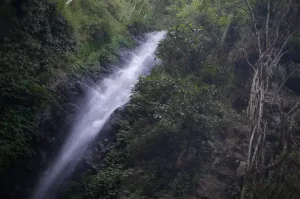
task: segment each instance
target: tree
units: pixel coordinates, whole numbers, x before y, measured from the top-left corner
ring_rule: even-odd
[[[275,154],[266,154],[266,135],[269,130],[268,120],[265,113],[267,98],[272,97],[271,105],[276,100],[282,100],[279,91],[283,85],[276,86],[272,85],[272,78],[280,64],[279,63],[285,53],[285,49],[291,38],[298,31],[300,27],[298,23],[300,19],[299,2],[293,0],[275,1],[266,0],[253,4],[248,0],[244,0],[246,4],[250,17],[252,34],[248,35],[251,39],[250,45],[256,49],[254,51],[257,55],[257,60],[253,64],[248,59],[248,63],[252,68],[253,72],[249,103],[247,111],[249,118],[253,122],[253,126],[249,141],[246,173],[244,186],[241,198],[245,198],[246,186],[259,175],[265,173],[281,164],[288,156],[291,150],[293,126],[294,126],[293,118],[294,114],[299,108],[298,103],[287,113],[284,113],[282,108],[279,105],[281,121],[278,129],[276,129],[276,133],[280,135],[281,139],[280,141],[282,146],[280,150],[281,155],[274,159]],[[244,53],[247,55],[245,48]],[[251,175],[254,177],[250,180]]]

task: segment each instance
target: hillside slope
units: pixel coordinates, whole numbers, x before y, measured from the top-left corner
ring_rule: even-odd
[[[41,162],[40,148],[46,148],[50,151],[57,146],[66,135],[58,135],[63,127],[68,125],[69,120],[75,112],[72,104],[81,94],[79,83],[81,79],[106,73],[110,71],[108,63],[118,62],[118,53],[123,48],[131,48],[134,44],[133,35],[155,28],[151,25],[152,9],[145,4],[134,5],[134,1],[104,0],[76,0],[67,5],[65,0],[9,0],[0,2],[0,61],[1,65],[0,72],[0,121],[0,174],[3,181],[1,191],[6,198],[18,198],[24,194],[26,186],[32,186],[33,177],[39,173],[33,173],[40,165],[34,161]]]
[[[8,0],[0,3],[1,18],[0,23],[0,89],[0,164],[1,194],[6,198],[21,198],[30,194],[38,176],[49,163],[66,136],[65,132],[78,110],[78,101],[84,94],[86,88],[82,85],[88,84],[110,72],[110,63],[117,63],[119,49],[134,47],[134,36],[141,36],[144,32],[160,29],[169,30],[166,38],[159,46],[157,56],[161,60],[148,77],[142,77],[136,86],[130,102],[122,109],[115,110],[106,134],[96,140],[90,147],[88,153],[91,157],[66,185],[59,197],[66,199],[180,199],[283,198],[298,199],[300,191],[300,60],[300,6],[297,0],[252,1],[248,0],[159,0],[73,0],[67,5],[65,0]]]

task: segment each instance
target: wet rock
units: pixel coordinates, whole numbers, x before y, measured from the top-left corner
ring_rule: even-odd
[[[230,198],[234,199],[238,199],[240,198],[241,188],[237,183],[235,183],[229,186],[228,187],[225,191],[225,192],[229,194]]]
[[[236,175],[237,177],[241,177],[245,175],[246,167],[246,162],[242,161],[241,161],[237,170],[236,171]]]
[[[272,154],[273,152],[274,154],[279,144],[279,142],[275,141],[270,141],[272,142],[268,141],[266,143],[266,150],[267,152]]]
[[[214,143],[210,140],[207,141],[208,146],[212,149],[216,148],[215,147]]]
[[[88,170],[94,173],[96,173],[98,168],[97,167],[97,166],[85,158],[82,162],[81,166],[80,164],[80,169],[84,171],[87,171]]]
[[[244,159],[245,157],[245,156],[237,152],[234,152],[233,155],[233,159],[240,160]]]
[[[189,147],[189,148],[184,150],[184,151],[180,153],[179,157],[177,158],[176,167],[178,169],[180,169],[184,167],[189,165],[190,164],[194,163],[197,158],[196,156],[197,154],[197,150],[193,147]]]
[[[60,69],[57,73],[57,80],[53,82],[52,81],[52,85],[51,83],[49,87],[51,90],[55,90],[58,85],[62,84],[62,82],[67,82],[68,80],[67,74],[63,71],[61,70]]]
[[[221,159],[218,157],[214,160],[213,165],[214,167],[219,166],[221,163]]]
[[[221,199],[228,198],[226,195],[225,191],[227,186],[225,183],[219,180],[215,177],[211,175],[207,175],[200,179],[198,187],[196,192],[198,197],[202,199],[206,198],[207,199]]]
[[[226,179],[232,179],[234,175],[234,171],[233,171],[228,167],[224,166],[220,166],[222,167],[218,167],[216,170],[216,174],[217,173],[219,177],[223,179],[223,178]]]
[[[103,151],[104,149],[104,144],[101,142],[100,142],[96,145],[99,151]]]
[[[222,132],[219,132],[223,135],[220,135],[224,138],[222,139],[237,139],[241,140],[242,139],[247,138],[248,135],[250,130],[249,127],[249,126],[242,125],[241,123],[235,122],[237,123],[228,124],[224,126]]]
[[[187,161],[190,163],[194,162],[196,159],[196,155],[197,151],[194,147],[190,147],[188,150],[188,154]]]

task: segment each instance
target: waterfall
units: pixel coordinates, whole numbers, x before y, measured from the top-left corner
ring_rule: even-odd
[[[66,3],[67,5],[71,3],[73,0],[68,0]]]
[[[39,181],[34,193],[31,199],[48,199],[55,198],[55,191],[70,174],[75,168],[77,163],[81,160],[85,150],[90,142],[95,138],[114,111],[128,102],[130,98],[132,89],[137,82],[140,75],[144,74],[151,67],[154,65],[154,53],[160,41],[164,38],[165,32],[157,32],[146,35],[146,41],[141,44],[132,54],[127,64],[124,66],[115,70],[113,74],[108,77],[103,79],[100,83],[91,88],[86,97],[83,108],[78,115],[76,120],[75,120],[69,136],[66,140],[58,156]]]

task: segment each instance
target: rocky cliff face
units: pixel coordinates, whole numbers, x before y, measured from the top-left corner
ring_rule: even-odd
[[[203,170],[202,169],[203,174],[199,181],[198,187],[196,193],[199,198],[214,198],[218,199],[225,198],[238,198],[242,187],[243,181],[243,177],[246,164],[245,163],[247,155],[247,139],[249,135],[250,128],[240,123],[233,123],[226,127],[222,128],[222,131],[218,133],[209,140],[204,142],[203,140],[204,152],[209,151],[207,155],[210,159],[210,161],[204,162],[202,164],[206,165]]]

